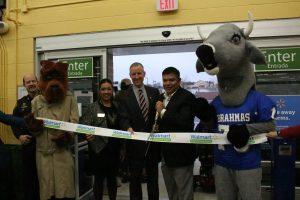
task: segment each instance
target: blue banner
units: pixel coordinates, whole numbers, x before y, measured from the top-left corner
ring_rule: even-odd
[[[269,97],[276,103],[277,109],[276,121],[276,125],[279,129],[300,124],[300,95],[270,95]]]

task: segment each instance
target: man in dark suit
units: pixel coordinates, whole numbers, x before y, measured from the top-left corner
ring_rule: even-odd
[[[133,83],[132,87],[125,91],[126,98],[122,98],[120,103],[122,116],[120,120],[120,124],[123,130],[131,131],[134,135],[134,131],[141,132],[150,132],[154,123],[156,113],[155,106],[158,99],[159,93],[158,89],[143,85],[145,74],[143,64],[135,62],[130,67],[130,77]],[[130,200],[143,200],[142,195],[141,180],[143,167],[145,168],[147,176],[147,182],[148,200],[159,200],[158,175],[158,163],[160,160],[160,145],[157,143],[148,143],[144,141],[139,141],[131,140],[127,142],[126,150],[129,162],[130,178]]]
[[[23,176],[23,180],[24,200],[36,200],[40,199],[39,196],[39,184],[37,175],[36,162],[36,142],[26,127],[21,128],[19,127],[12,126],[12,129],[15,136],[20,142],[22,146],[22,156]],[[23,118],[27,115],[31,113],[31,102],[34,97],[38,94],[38,82],[36,76],[32,74],[26,74],[23,78],[23,85],[26,89],[29,94],[18,100],[16,105],[13,111],[13,115],[17,117]]]
[[[165,90],[163,101],[158,101],[156,105],[157,112],[160,114],[159,123],[159,132],[193,132],[194,124],[194,110],[195,97],[192,93],[180,87],[181,80],[180,77],[180,73],[175,67],[168,67],[162,72],[163,82],[163,86]],[[196,156],[196,146],[193,144],[185,144],[163,143],[161,147],[162,151],[162,171],[168,195],[170,200],[189,200],[193,199],[193,169]]]

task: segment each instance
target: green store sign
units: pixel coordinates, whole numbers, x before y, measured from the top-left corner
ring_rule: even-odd
[[[68,64],[68,78],[78,78],[93,77],[93,58],[91,57],[86,57],[82,58],[78,58],[62,59],[60,61]]]
[[[267,64],[265,65],[257,65],[255,66],[255,70],[256,72],[263,71],[289,71],[300,70],[300,48],[279,48],[275,49],[271,48],[273,49],[261,49],[264,54],[266,58]]]

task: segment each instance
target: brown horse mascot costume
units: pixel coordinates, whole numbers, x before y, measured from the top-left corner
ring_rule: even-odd
[[[36,138],[36,157],[38,174],[40,189],[40,200],[57,199],[71,199],[75,197],[74,170],[74,163],[69,146],[73,137],[71,133],[43,127],[41,120],[36,119],[36,117],[45,118],[64,121],[68,122],[77,123],[79,119],[77,103],[73,95],[68,90],[68,83],[67,74],[68,64],[58,62],[56,63],[49,61],[41,61],[41,75],[39,85],[42,94],[33,99],[32,104],[32,113],[26,120],[28,127]]]

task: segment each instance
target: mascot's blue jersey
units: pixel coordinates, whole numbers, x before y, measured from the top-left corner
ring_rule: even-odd
[[[265,122],[269,121],[273,119],[276,112],[275,107],[275,103],[268,97],[254,90],[250,90],[244,103],[237,107],[227,107],[223,105],[221,101],[219,96],[215,98],[212,102],[212,104],[216,109],[218,120],[218,125],[246,124],[261,122]],[[229,168],[238,170],[253,169],[260,167],[261,158],[260,151],[260,145],[251,145],[248,151],[244,153],[240,153],[235,150],[232,145],[216,145],[214,152],[215,159],[215,163],[221,166]]]

